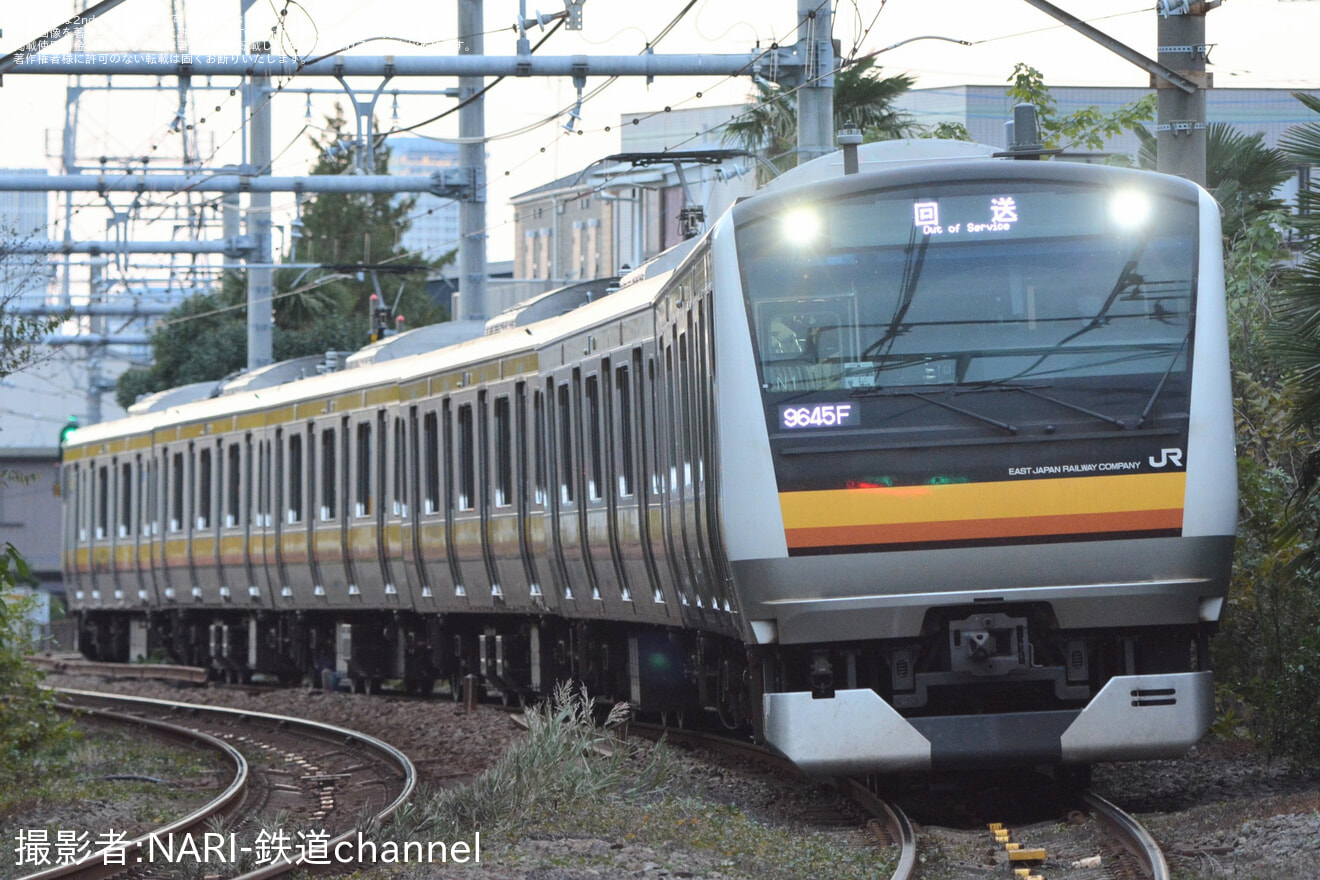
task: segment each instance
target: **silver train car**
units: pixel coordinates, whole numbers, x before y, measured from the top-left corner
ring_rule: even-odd
[[[1226,597],[1236,520],[1236,481],[1219,213],[1208,193],[1179,178],[1098,166],[992,158],[934,146],[935,158],[863,162],[863,173],[844,176],[827,156],[735,206],[705,234],[624,277],[611,291],[563,291],[492,321],[481,338],[294,381],[239,379],[214,397],[157,407],[73,433],[64,451],[65,571],[83,652],[100,660],[162,655],[242,679],[258,674],[292,680],[332,668],[366,691],[394,678],[416,693],[475,674],[492,696],[526,700],[571,677],[602,696],[687,724],[699,713],[751,732],[815,774],[944,770],[1010,763],[1070,765],[1180,755],[1209,728],[1214,700],[1206,650]]]

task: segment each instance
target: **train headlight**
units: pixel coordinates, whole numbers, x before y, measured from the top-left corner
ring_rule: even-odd
[[[821,225],[820,218],[816,211],[808,207],[800,207],[789,210],[783,217],[781,221],[781,229],[784,239],[791,243],[799,245],[809,245],[815,243],[821,232]]]
[[[1145,193],[1135,190],[1119,190],[1111,195],[1109,203],[1110,219],[1119,229],[1134,229],[1143,226],[1149,217],[1151,210],[1150,200]]]

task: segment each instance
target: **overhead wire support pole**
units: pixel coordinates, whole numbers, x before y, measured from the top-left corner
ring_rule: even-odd
[[[1209,48],[1205,41],[1205,14],[1219,5],[1219,1],[1157,0],[1159,58],[1180,64],[1182,70],[1176,70],[1159,61],[1154,61],[1044,0],[1024,0],[1030,4],[1150,73],[1151,87],[1157,90],[1158,100],[1156,132],[1158,172],[1181,175],[1203,186],[1206,182],[1206,108],[1205,89],[1212,86],[1212,75],[1205,70]]]
[[[460,98],[463,102],[459,108],[460,163],[472,176],[472,189],[459,202],[459,313],[453,318],[482,319],[487,318],[486,287],[486,243],[485,166],[484,79],[481,75],[459,77]],[[484,58],[484,23],[483,0],[457,0],[457,25],[461,40],[460,58]],[[531,59],[530,52],[521,58]]]
[[[246,334],[247,346],[247,369],[253,369],[273,363],[273,280],[271,234],[272,221],[270,192],[255,188],[250,190],[245,234],[253,240],[254,248],[248,253]],[[247,82],[250,123],[249,170],[257,180],[271,173],[271,110],[270,80],[261,66],[257,66]],[[269,52],[269,43],[262,43],[259,47]]]
[[[797,51],[801,59],[803,84],[797,92],[797,156],[799,164],[834,151],[833,100],[833,72],[836,65],[833,50],[831,0],[798,0],[797,7],[799,21]]]
[[[1155,76],[1168,82],[1178,89],[1190,95],[1195,93],[1199,87],[1196,83],[1172,69],[1134,50],[1080,19],[1044,0],[1024,0],[1029,4],[1056,19],[1102,46]]]

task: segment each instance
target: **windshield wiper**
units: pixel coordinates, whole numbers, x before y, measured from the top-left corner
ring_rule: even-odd
[[[1178,348],[1170,359],[1169,363],[1149,398],[1135,427],[1142,427],[1147,420],[1153,408],[1166,385],[1167,380],[1191,338],[1194,321],[1189,319],[1189,328]]]
[[[1086,408],[1054,396],[1041,393],[1029,386],[1014,384],[1001,384],[991,383],[986,385],[976,386],[962,386],[956,389],[954,393],[974,393],[982,391],[1016,391],[1083,414],[1113,425],[1120,428],[1126,428],[1127,424],[1124,420]]]
[[[892,390],[855,392],[853,396],[871,396],[910,397],[975,419],[1006,431],[1010,434],[1016,435],[1019,430],[1017,426],[1010,423],[1001,421],[967,408],[914,391]]]
[[[861,359],[866,360],[887,344],[889,348],[877,357],[875,368],[877,375],[889,355],[895,340],[903,332],[902,323],[912,304],[931,236],[923,232],[922,238],[914,256],[914,247],[916,243],[916,226],[910,231],[908,247],[905,252],[904,274],[901,281],[899,302],[887,327],[880,337],[862,352]]]
[[[1043,362],[1061,350],[1064,346],[1083,335],[1105,324],[1108,320],[1108,313],[1124,291],[1144,283],[1144,279],[1135,271],[1147,245],[1147,239],[1142,239],[1136,245],[1133,252],[1120,272],[1118,278],[1099,311],[1086,325],[1061,339],[1031,364],[1013,376],[1007,377],[1002,381],[1006,383],[1030,374],[1034,370]]]

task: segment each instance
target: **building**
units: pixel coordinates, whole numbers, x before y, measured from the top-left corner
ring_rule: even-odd
[[[682,174],[675,165],[661,161],[638,168],[626,161],[601,161],[512,198],[515,214],[514,280],[536,279],[559,284],[618,274],[683,240],[684,208],[700,208],[707,223],[755,188],[754,159],[733,157],[715,164],[682,163]],[[962,85],[909,91],[898,100],[897,106],[927,130],[944,121],[963,124],[975,142],[1007,148],[1005,123],[1011,119],[1013,103],[1003,85]],[[621,154],[711,153],[728,149],[721,136],[722,126],[744,108],[736,105],[621,114]],[[1247,133],[1264,132],[1266,145],[1275,146],[1287,129],[1315,118],[1287,89],[1224,89],[1207,90],[1207,120],[1228,123]],[[1149,89],[1134,87],[1053,87],[1050,92],[1063,116],[1092,105],[1107,113],[1150,93]],[[1136,135],[1126,132],[1108,140],[1100,151],[1069,150],[1068,159],[1100,162],[1113,155],[1135,156],[1141,144]],[[1296,177],[1280,189],[1278,198],[1292,200],[1309,169],[1299,169]]]
[[[400,246],[427,260],[438,259],[457,248],[459,241],[459,206],[455,200],[424,193],[416,195],[416,203],[411,215],[411,225],[401,238]],[[460,163],[458,145],[417,137],[391,137],[388,142],[390,153],[388,169],[392,175],[429,175],[441,169],[457,167]]]
[[[619,155],[636,158],[604,160],[511,198],[515,213],[514,278],[560,284],[621,274],[685,239],[686,235],[722,214],[737,198],[755,191],[750,159],[735,156],[716,162],[717,155],[732,152],[720,140],[718,127],[740,108],[723,106],[657,113],[624,113],[620,120],[621,142]],[[705,155],[705,160],[667,161],[684,156]]]
[[[963,124],[974,141],[996,146],[1006,146],[1005,123],[1011,119],[1013,102],[1002,85],[958,85],[946,87],[910,90],[897,101],[898,107],[911,115],[920,126],[933,127],[943,121]],[[1228,123],[1246,134],[1263,133],[1265,146],[1277,147],[1281,136],[1294,126],[1315,121],[1316,116],[1292,95],[1294,90],[1265,88],[1216,88],[1205,91],[1207,123]],[[1068,115],[1082,108],[1094,106],[1106,114],[1152,93],[1150,89],[1135,87],[1076,87],[1060,86],[1049,89],[1060,115]],[[1071,157],[1098,160],[1116,154],[1135,156],[1140,146],[1137,136],[1128,131],[1109,139],[1099,153],[1089,153],[1084,150],[1068,150]],[[1291,200],[1296,197],[1300,177],[1296,177],[1277,194],[1280,199]],[[1308,90],[1308,94],[1320,97],[1320,90]]]

